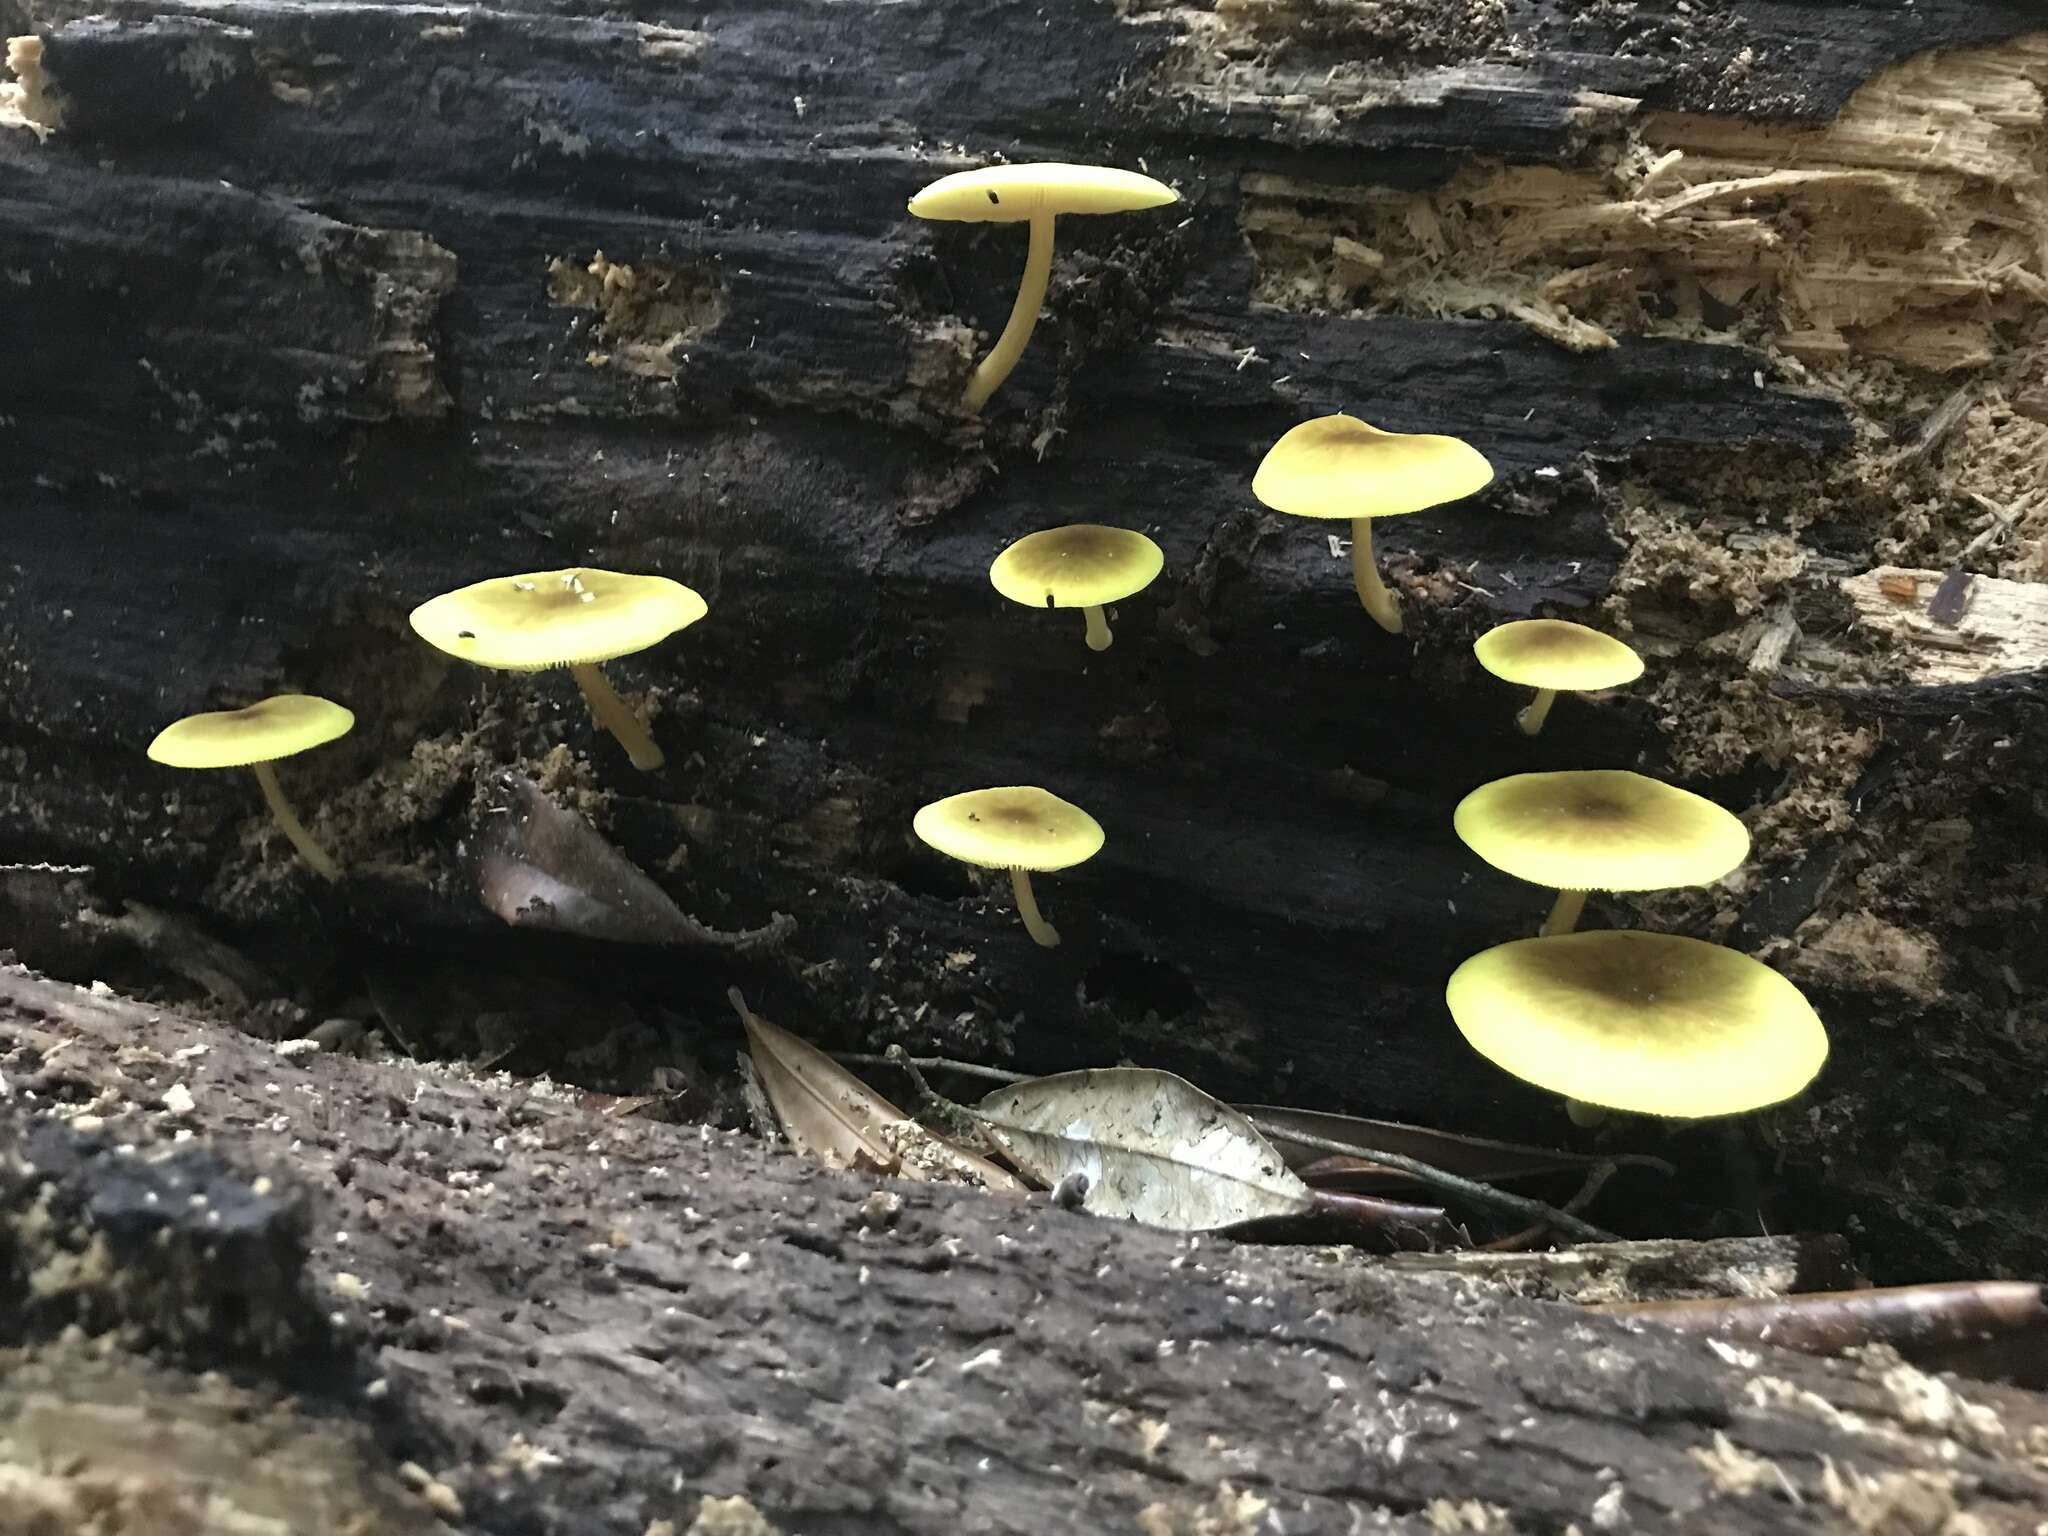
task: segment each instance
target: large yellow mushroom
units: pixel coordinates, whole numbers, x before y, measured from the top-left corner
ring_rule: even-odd
[[[1477,1051],[1515,1076],[1567,1097],[1576,1105],[1678,1118],[1738,1114],[1781,1101],[1800,1091],[1818,1073],[1829,1049],[1823,1024],[1798,989],[1773,970],[1735,951],[1685,937],[1625,931],[1520,940],[1485,951],[1461,964],[1447,985],[1447,1003],[1460,1032]]]
[[[1458,438],[1440,435],[1391,433],[1341,413],[1304,422],[1286,432],[1265,455],[1251,486],[1256,499],[1275,511],[1308,518],[1351,520],[1354,584],[1363,607],[1384,630],[1399,634],[1403,626],[1398,602],[1381,580],[1373,553],[1372,520],[1413,513],[1471,495],[1492,481],[1493,468],[1480,452]]]
[[[1105,842],[1103,828],[1083,810],[1039,787],[1008,786],[961,793],[924,806],[916,813],[912,828],[920,839],[938,851],[972,866],[1008,870],[1020,916],[1034,941],[1047,948],[1058,946],[1060,935],[1039,913],[1029,874],[1059,870],[1084,862],[1098,852]]]
[[[183,718],[164,728],[147,747],[147,756],[155,762],[180,769],[251,768],[275,821],[309,866],[330,881],[339,878],[338,865],[306,829],[283,794],[273,767],[274,762],[338,739],[352,729],[355,717],[348,709],[320,697],[298,694],[275,695],[239,710],[203,713]]]
[[[697,592],[670,579],[579,567],[488,579],[429,600],[411,612],[410,624],[421,637],[444,652],[484,667],[518,672],[568,667],[597,722],[620,742],[635,767],[647,772],[660,767],[665,759],[641,718],[621,698],[601,670],[601,663],[645,649],[705,616],[708,607]]]
[[[1536,689],[1534,698],[1516,717],[1517,725],[1527,735],[1539,734],[1559,692],[1586,692],[1622,686],[1639,678],[1644,669],[1641,657],[1626,643],[1583,625],[1556,619],[1532,619],[1505,623],[1488,631],[1475,642],[1475,655],[1485,669],[1502,680]]]
[[[1093,524],[1075,524],[1033,533],[1004,548],[989,568],[995,590],[1012,601],[1031,608],[1081,608],[1085,614],[1087,648],[1100,652],[1114,642],[1103,608],[1148,587],[1164,567],[1160,546],[1140,532]]]
[[[1591,890],[1637,891],[1701,885],[1720,879],[1748,858],[1749,830],[1731,813],[1698,795],[1626,770],[1578,770],[1516,775],[1484,785],[1464,798],[1453,813],[1456,832],[1482,859],[1509,874],[1560,892],[1541,931],[1545,936],[1571,933]]]
[[[1027,262],[1010,318],[994,347],[979,364],[963,397],[967,410],[977,412],[1015,367],[1034,329],[1049,282],[1054,246],[1055,219],[1062,214],[1102,214],[1148,209],[1180,201],[1178,192],[1149,176],[1111,168],[1054,163],[998,165],[951,174],[930,183],[909,200],[908,211],[916,218],[973,222],[1028,222],[1029,234]]]

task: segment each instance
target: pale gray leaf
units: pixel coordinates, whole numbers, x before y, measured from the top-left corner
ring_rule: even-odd
[[[1265,1218],[1299,1215],[1314,1205],[1313,1194],[1242,1114],[1171,1073],[1144,1068],[1114,1068],[1058,1074],[1000,1089],[983,1100],[975,1111],[1016,1166],[1049,1187],[1078,1172],[1088,1180],[1082,1208],[1096,1215],[1181,1231],[1213,1230]]]

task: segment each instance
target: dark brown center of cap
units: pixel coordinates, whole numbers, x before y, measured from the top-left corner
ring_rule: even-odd
[[[1630,806],[1619,800],[1595,793],[1581,796],[1576,808],[1576,815],[1583,820],[1595,822],[1618,822],[1630,819],[1633,813]]]

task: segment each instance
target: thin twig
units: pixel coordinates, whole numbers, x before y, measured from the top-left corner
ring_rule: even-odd
[[[1902,470],[1929,458],[1965,418],[1974,402],[1974,385],[1965,384],[1940,402],[1923,421],[1914,441],[1898,453],[1896,464]]]
[[[920,1064],[943,1058],[911,1058],[898,1047],[891,1047],[889,1052],[875,1059],[883,1063],[900,1067],[910,1076],[924,1109],[939,1119],[954,1135],[983,1150],[1008,1155],[989,1134],[986,1123],[970,1109],[938,1094],[924,1077]],[[947,1066],[961,1066],[965,1064],[946,1062]],[[991,1073],[997,1069],[978,1069]]]
[[[2003,506],[1981,493],[1974,491],[1967,493],[1972,501],[1993,518],[1992,523],[1976,535],[1959,553],[1956,564],[1960,565],[1983,551],[1992,541],[2001,537],[2013,527],[2025,509],[2029,498],[2024,496],[2009,506]]]
[[[1618,1168],[1618,1160],[1596,1164],[1589,1172],[1580,1189],[1562,1208],[1567,1213],[1576,1215],[1587,1207]],[[1516,1252],[1531,1249],[1548,1235],[1551,1229],[1547,1222],[1539,1222],[1510,1236],[1477,1246],[1476,1252]]]
[[[1586,1222],[1562,1209],[1451,1173],[1403,1155],[1370,1149],[1262,1123],[1254,1116],[1250,1123],[1264,1135],[1274,1136],[1327,1153],[1354,1157],[1403,1172],[1420,1182],[1453,1193],[1474,1204],[1488,1205],[1518,1214],[1531,1221],[1542,1221],[1560,1232],[1590,1243],[1619,1241],[1618,1236]]]
[[[1414,1246],[1400,1241],[1405,1232],[1421,1238],[1429,1251],[1461,1241],[1469,1248],[1471,1239],[1456,1226],[1441,1207],[1422,1206],[1363,1196],[1320,1191],[1315,1192],[1315,1212],[1388,1239],[1396,1249]]]
[[[944,1057],[926,1056],[913,1057],[902,1053],[899,1047],[885,1053],[831,1053],[834,1059],[846,1064],[894,1066],[931,1071],[947,1070],[1007,1084],[1016,1084],[1032,1080],[1029,1075]]]

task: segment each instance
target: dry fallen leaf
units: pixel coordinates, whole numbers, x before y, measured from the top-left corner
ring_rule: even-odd
[[[625,943],[718,945],[741,952],[772,948],[784,941],[794,924],[781,913],[760,929],[731,932],[710,928],[683,911],[660,886],[624,857],[582,817],[554,803],[532,780],[508,771],[486,786],[490,801],[480,839],[475,871],[482,903],[506,923]]]
[[[975,1111],[1013,1162],[1029,1176],[1051,1187],[1077,1174],[1088,1181],[1080,1207],[1096,1215],[1182,1231],[1211,1230],[1266,1218],[1299,1215],[1315,1205],[1313,1193],[1285,1165],[1278,1151],[1238,1112],[1171,1073],[1141,1068],[1115,1068],[1059,1074],[1003,1088],[983,1099]]]
[[[770,1104],[793,1148],[837,1169],[865,1168],[919,1182],[967,1183],[995,1191],[1022,1193],[1026,1187],[1010,1173],[925,1129],[810,1044],[752,1012],[736,988],[727,994],[747,1030],[753,1061]]]

